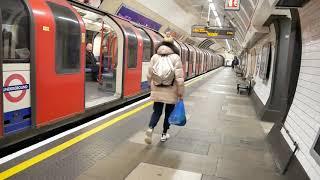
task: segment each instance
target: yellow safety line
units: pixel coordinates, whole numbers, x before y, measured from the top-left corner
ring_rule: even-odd
[[[86,132],[74,138],[63,143],[36,156],[23,162],[12,167],[0,173],[0,180],[6,179],[18,173],[23,171],[32,166],[56,154],[81,141],[97,133],[114,124],[131,116],[148,107],[154,103],[150,101],[136,108],[117,117],[105,123]],[[193,80],[189,83],[184,86],[189,86],[197,81],[198,81],[209,75],[208,73],[208,75],[204,75],[197,78]]]
[[[154,103],[152,102],[148,102],[132,110],[113,119],[99,126],[80,135],[64,143],[57,146],[38,155],[15,166],[1,173],[0,174],[0,179],[5,179],[10,177],[34,165],[50,157],[55,154],[60,152],[73,145],[104,129],[128,117],[133,115],[142,110],[148,107]]]

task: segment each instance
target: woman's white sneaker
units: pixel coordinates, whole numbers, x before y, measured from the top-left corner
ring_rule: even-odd
[[[149,128],[146,132],[145,142],[148,144],[151,144],[152,143],[152,139],[153,129]]]
[[[163,133],[161,136],[161,140],[160,138],[161,142],[163,142],[168,141],[166,140],[170,138],[170,135],[167,133]]]

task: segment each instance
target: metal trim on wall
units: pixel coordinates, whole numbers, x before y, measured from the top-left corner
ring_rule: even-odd
[[[291,34],[291,41],[289,49],[289,58],[291,59],[292,65],[290,71],[290,77],[288,93],[288,99],[287,108],[285,113],[285,117],[283,118],[282,123],[284,123],[288,114],[293,101],[297,86],[300,73],[301,62],[302,54],[302,37],[301,26],[300,17],[299,13],[297,9],[291,9],[292,25],[291,29],[297,30]]]

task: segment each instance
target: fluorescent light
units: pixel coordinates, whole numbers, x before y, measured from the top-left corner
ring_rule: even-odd
[[[57,17],[60,19],[62,19],[66,21],[73,22],[78,24],[78,21],[68,18],[60,16]]]
[[[46,13],[42,11],[38,10],[33,10],[33,13],[39,15],[45,15]]]
[[[227,45],[229,49],[230,51],[231,49],[230,45],[227,39],[225,39]]]
[[[219,17],[217,17],[216,20],[220,28],[221,26],[222,28],[222,24]]]
[[[89,19],[83,18],[83,21],[86,23],[93,23],[93,21]]]
[[[215,7],[214,3],[209,1],[210,2],[209,7],[209,11],[211,9],[213,13],[216,18],[217,24],[218,22],[219,27],[222,27],[222,24],[220,20],[219,16]]]
[[[212,10],[215,11],[216,11],[216,9],[214,3],[210,3],[209,5]]]
[[[215,16],[216,17],[218,17],[218,15],[217,11],[214,10],[213,13]]]

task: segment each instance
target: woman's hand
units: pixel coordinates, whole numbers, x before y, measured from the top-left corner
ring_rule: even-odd
[[[183,100],[183,94],[178,94],[178,98],[179,100]]]

